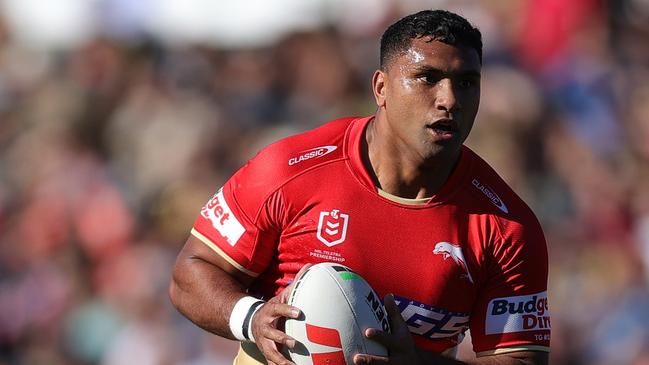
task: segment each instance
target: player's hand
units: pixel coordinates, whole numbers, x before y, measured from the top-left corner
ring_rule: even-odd
[[[389,357],[364,354],[356,354],[353,360],[356,365],[368,364],[415,365],[422,363],[407,325],[403,319],[392,295],[387,294],[384,301],[390,324],[391,329],[391,333],[384,332],[375,328],[370,328],[365,331],[365,336],[383,345],[388,351]]]
[[[301,275],[312,265],[308,263],[300,270],[291,284],[276,296],[270,299],[267,303],[263,304],[260,308],[254,315],[251,321],[252,333],[254,337],[256,345],[265,357],[269,365],[294,365],[294,363],[288,360],[278,349],[278,345],[282,345],[292,349],[296,345],[296,340],[289,336],[280,329],[279,325],[285,318],[298,319],[301,315],[300,309],[287,304],[290,292],[294,284]]]

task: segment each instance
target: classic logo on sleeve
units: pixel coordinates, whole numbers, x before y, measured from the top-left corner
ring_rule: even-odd
[[[205,218],[211,221],[212,225],[227,241],[233,247],[238,241],[245,231],[245,229],[237,219],[228,205],[225,199],[221,188],[205,206],[201,209],[201,215]]]
[[[301,152],[300,151],[298,156],[290,158],[288,161],[288,165],[291,166],[306,160],[322,157],[336,150],[337,146],[328,145],[309,149]]]
[[[483,184],[476,179],[472,179],[472,185],[474,186],[479,190],[500,210],[505,213],[510,213],[507,207],[500,197],[489,187]]]
[[[496,298],[490,301],[487,309],[486,324],[486,335],[531,331],[546,330],[551,330],[550,319],[550,314],[548,305],[547,292],[543,292],[530,295]]]

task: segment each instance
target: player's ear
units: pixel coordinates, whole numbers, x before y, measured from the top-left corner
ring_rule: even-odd
[[[379,108],[384,106],[386,98],[385,95],[386,90],[385,86],[386,78],[386,73],[382,70],[376,70],[372,78],[372,87],[376,103]]]

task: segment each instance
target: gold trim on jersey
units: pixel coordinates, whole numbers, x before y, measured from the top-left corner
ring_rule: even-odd
[[[259,274],[249,270],[244,267],[238,263],[230,257],[214,243],[208,238],[199,232],[194,228],[192,228],[191,233],[193,235],[224,259],[229,263],[240,271],[251,277],[258,277]]]
[[[502,348],[480,352],[476,354],[478,357],[485,356],[507,353],[525,351],[535,351],[550,352],[550,348],[545,346],[535,345],[529,345],[527,346],[521,346]]]
[[[239,350],[233,362],[233,365],[266,365],[267,363],[263,355],[253,342],[241,342],[240,345]]]
[[[423,205],[429,202],[431,198],[417,198],[413,199],[407,198],[403,198],[389,193],[377,187],[377,191],[379,195],[387,199],[395,202],[404,204],[409,205]]]

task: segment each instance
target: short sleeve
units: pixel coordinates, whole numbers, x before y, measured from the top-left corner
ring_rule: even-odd
[[[234,175],[202,208],[199,215],[194,224],[191,233],[235,267],[249,276],[256,277],[263,272],[271,261],[278,244],[283,210],[283,203],[280,191],[273,188],[273,183],[262,183],[264,176],[255,173],[255,165],[260,163],[259,158],[252,160]]]
[[[551,326],[547,292],[548,258],[546,242],[539,223],[533,216],[524,223],[513,222],[499,223],[500,237],[486,253],[486,278],[471,316],[470,327],[474,350],[480,356],[524,350],[541,351],[549,351]]]

